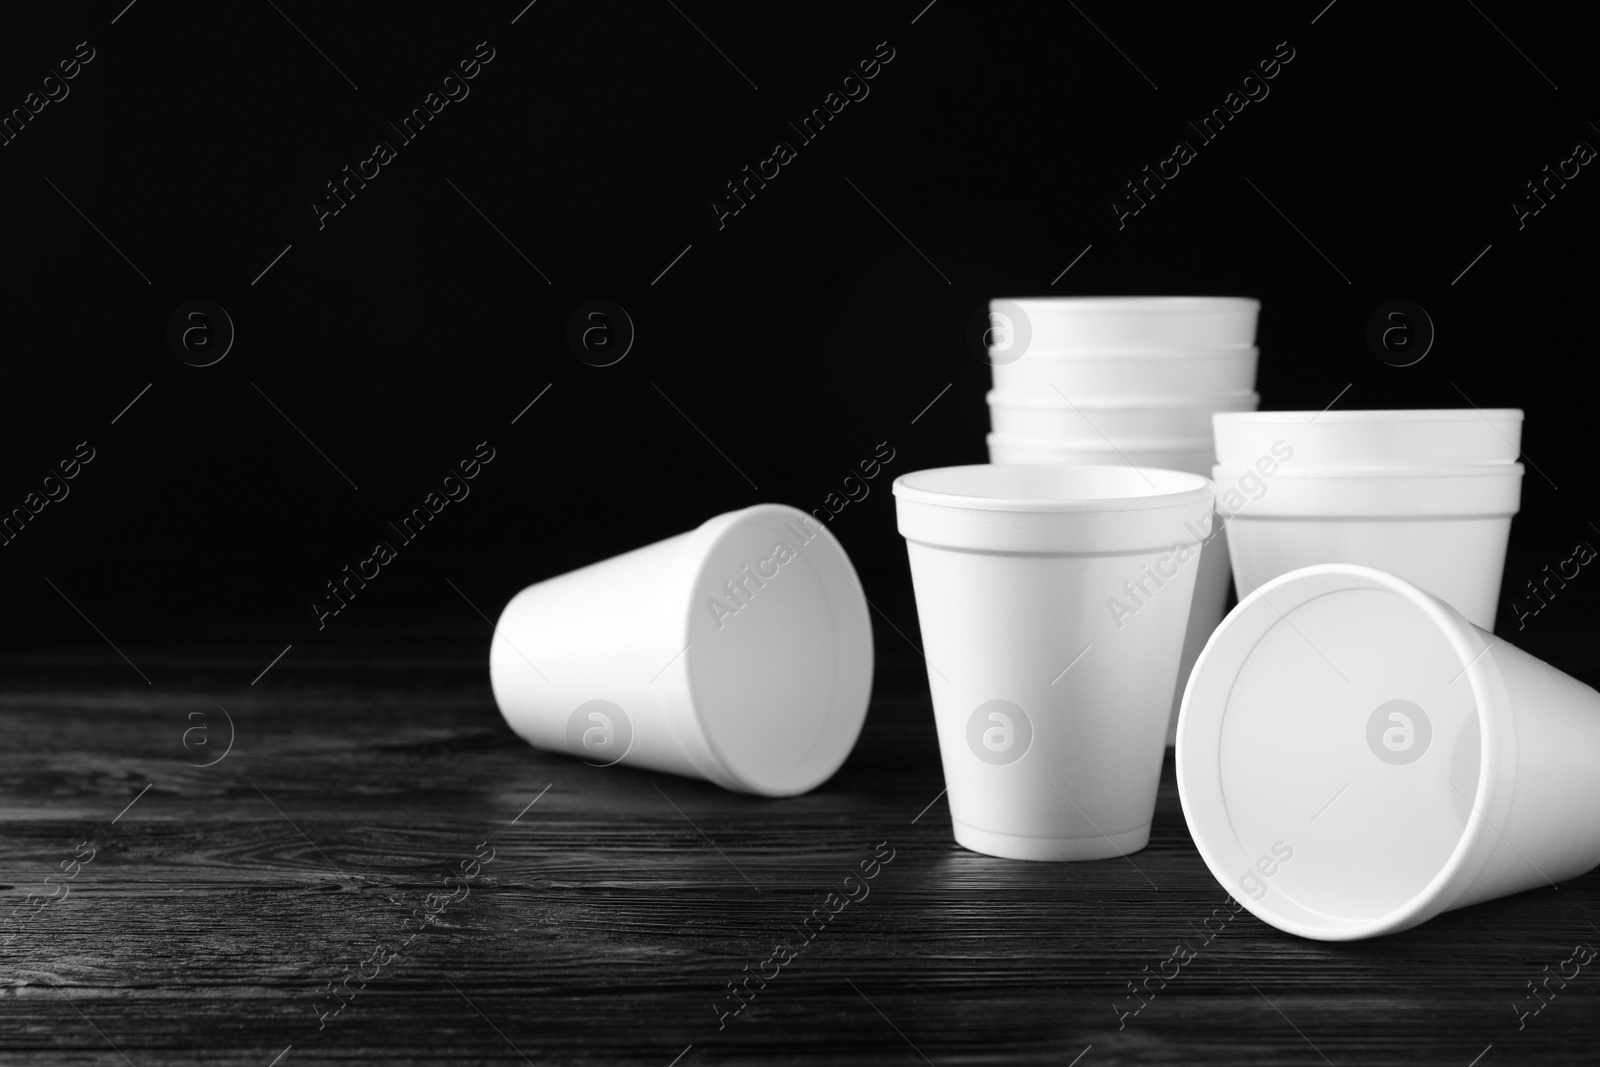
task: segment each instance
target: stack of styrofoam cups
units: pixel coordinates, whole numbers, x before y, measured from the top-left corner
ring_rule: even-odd
[[[1035,463],[1112,464],[1179,470],[1209,477],[1215,462],[1210,426],[1212,413],[1253,411],[1260,400],[1254,389],[1258,353],[1255,338],[1259,301],[1247,298],[1171,297],[1114,297],[991,300],[988,358],[993,367],[993,390],[988,396],[993,432],[988,436],[989,456],[994,464]],[[1229,581],[1225,535],[1207,521],[1198,525],[1208,544],[1200,556],[1190,619],[1175,688],[1169,699],[1167,744],[1172,745],[1183,684],[1203,644],[1224,614]],[[1133,593],[1129,607],[1137,607],[1141,594]]]
[[[1211,480],[1186,472],[1118,466],[980,465],[917,471],[894,481],[898,526],[907,544],[955,840],[968,849],[996,856],[1033,860],[1087,860],[1113,857],[1142,849],[1148,840],[1163,759],[1169,697],[1176,680],[1197,570],[1191,563],[1215,504]],[[1152,593],[1137,610],[1111,608],[1140,583]]]
[[[1489,633],[1439,598],[1390,573],[1350,564],[1320,564],[1275,577],[1247,595],[1214,633],[1193,670],[1185,695],[1176,753],[1178,787],[1190,832],[1210,871],[1241,904],[1279,929],[1310,938],[1349,941],[1408,929],[1444,911],[1531,889],[1563,883],[1600,863],[1600,777],[1592,772],[1600,750],[1600,693]]]
[[[500,616],[490,650],[490,677],[496,701],[509,726],[536,747],[575,755],[598,767],[619,764],[703,778],[734,791],[785,797],[805,792],[829,778],[848,757],[865,719],[873,672],[873,645],[867,605],[856,573],[839,542],[801,510],[767,503],[716,516],[690,531],[530,586],[513,597]]]
[[[1514,408],[1358,411],[1217,413],[1214,418],[1218,515],[1226,522],[1234,578],[1241,597],[1280,574],[1317,563],[1347,563],[1373,567],[1398,575],[1452,605],[1475,625],[1492,632],[1512,517],[1519,509],[1523,466],[1518,462],[1523,412]]]

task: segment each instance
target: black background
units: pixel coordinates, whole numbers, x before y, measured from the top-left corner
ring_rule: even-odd
[[[1318,18],[1318,5],[1119,8],[932,6],[800,6],[591,6],[541,0],[511,26],[518,4],[450,11],[370,5],[325,11],[162,3],[63,7],[9,15],[0,53],[6,107],[85,38],[97,56],[0,156],[6,316],[0,491],[9,510],[75,441],[90,440],[98,459],[0,555],[6,627],[13,639],[85,637],[85,622],[40,576],[47,576],[114,640],[197,639],[225,630],[302,641],[395,621],[472,617],[444,575],[491,615],[519,586],[761,500],[817,508],[850,466],[887,440],[897,455],[871,493],[832,522],[876,599],[910,605],[887,482],[908,469],[985,460],[987,366],[964,345],[966,318],[992,295],[1151,293],[1259,296],[1263,408],[1339,407],[1524,407],[1529,468],[1506,580],[1518,584],[1587,535],[1590,271],[1595,203],[1587,168],[1519,232],[1507,199],[1585,137],[1593,86],[1578,9],[1545,9],[1536,21],[1461,5],[1386,6],[1343,0]],[[308,601],[481,439],[501,458],[320,635]],[[1106,201],[1170,146],[1281,40],[1296,57],[1200,156],[1121,230]],[[707,201],[778,138],[881,40],[895,51],[869,88],[720,231]],[[484,39],[496,58],[321,231],[308,202]],[[632,352],[608,369],[581,364],[563,340],[571,310],[594,297],[621,303],[638,329]],[[222,304],[238,330],[232,352],[209,369],[186,366],[165,345],[167,315],[190,298]],[[1421,364],[1388,367],[1364,343],[1368,313],[1395,297],[1426,307],[1438,338]]]

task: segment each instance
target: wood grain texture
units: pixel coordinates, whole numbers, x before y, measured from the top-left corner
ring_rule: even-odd
[[[1244,914],[1201,928],[1226,897],[1199,859],[1184,825],[1169,760],[1150,846],[1128,859],[1076,864],[1013,863],[962,851],[950,838],[932,724],[922,665],[907,650],[883,648],[875,701],[859,748],[839,775],[807,797],[764,801],[667,775],[595,767],[528,748],[504,727],[488,691],[481,634],[466,639],[298,650],[255,688],[245,683],[272,653],[228,648],[144,650],[134,657],[158,684],[147,687],[108,652],[12,655],[0,709],[0,844],[4,857],[0,947],[0,1062],[24,1064],[174,1064],[443,1063],[679,1063],[1007,1064],[1320,1063],[1592,1063],[1600,976],[1583,971],[1520,1030],[1512,1005],[1581,941],[1600,942],[1600,876],[1452,913],[1399,936],[1343,946],[1293,939]],[[214,767],[191,767],[179,741],[190,709],[225,707],[237,729],[233,750]],[[894,858],[809,941],[797,927],[883,842]],[[20,926],[11,911],[86,840],[96,851],[58,898]],[[420,926],[405,920],[485,843],[495,851],[459,900]],[[761,967],[782,941],[797,955],[719,1030],[728,984]],[[1131,1017],[1129,984],[1155,971],[1181,941],[1196,954]],[[320,1030],[329,981],[379,970]],[[381,943],[395,955],[363,966]]]

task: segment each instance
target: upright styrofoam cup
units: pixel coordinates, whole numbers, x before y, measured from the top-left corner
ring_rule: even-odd
[[[1195,580],[1199,540],[1190,530],[1212,516],[1213,491],[1210,479],[1182,472],[1128,467],[1007,465],[942,468],[901,475],[894,483],[899,528],[907,543],[955,839],[970,850],[1011,858],[1042,860],[1098,859],[1134,852],[1147,843],[1164,749],[1163,742]]]
[[[1317,563],[1351,563],[1393,572],[1447,601],[1476,625],[1492,632],[1512,518],[1519,509],[1523,467],[1520,463],[1373,467],[1303,466],[1297,444],[1293,462],[1273,477],[1263,495],[1229,519],[1228,543],[1234,580],[1241,597],[1279,575]],[[1252,468],[1218,463],[1213,472],[1219,485],[1233,485]]]
[[[1214,467],[1211,443],[1204,441],[1186,448],[1132,448],[1119,450],[1103,443],[1099,449],[1067,447],[1047,438],[1021,438],[992,432],[988,437],[991,463],[1019,463],[1130,464],[1141,468],[1154,467],[1207,475]],[[1199,560],[1177,679],[1168,715],[1167,746],[1175,743],[1181,695],[1191,669],[1207,639],[1223,617],[1232,578],[1226,529],[1219,520],[1208,527],[1196,521],[1195,526],[1208,545]]]
[[[786,505],[762,504],[713,517],[696,529],[528,587],[512,598],[499,619],[490,652],[490,676],[496,700],[510,727],[533,745],[603,765],[620,764],[703,778],[732,790],[771,796],[802,794],[829,778],[849,755],[862,726],[872,685],[873,647],[867,605],[854,569],[838,541],[806,514]]]
[[[1063,443],[1073,441],[1100,442],[1108,440],[1120,446],[1123,440],[1148,440],[1154,438],[1203,439],[1213,426],[1214,413],[1253,411],[1261,398],[1254,392],[1194,396],[1178,399],[1116,400],[1078,398],[1053,390],[1045,395],[1014,394],[995,390],[986,395],[994,432],[1019,436],[1049,438]]]
[[[1043,351],[1082,349],[1204,349],[1254,346],[1260,301],[1241,297],[1145,297],[1141,296],[1024,298],[990,301],[991,314],[1022,315],[1024,320],[1010,331],[1011,338],[1027,337],[1021,356],[1036,347]]]
[[[1309,938],[1346,941],[1405,930],[1450,909],[1564,881],[1600,864],[1600,693],[1472,624],[1450,605],[1392,574],[1362,566],[1323,564],[1281,575],[1245,597],[1213,635],[1191,676],[1184,699],[1177,749],[1177,781],[1190,832],[1210,871],[1243,906],[1279,929]]]
[[[1259,351],[1255,346],[1234,348],[1129,351],[1080,349],[1050,352],[1033,345],[1014,362],[994,362],[992,369],[994,389],[1007,394],[1054,396],[1057,389],[1073,398],[1131,399],[1136,398],[1185,398],[1190,396],[1249,392],[1254,388]]]
[[[1475,463],[1513,463],[1519,458],[1523,413],[1520,409],[1468,409],[1284,411],[1264,412],[1219,411],[1213,421],[1218,461],[1224,464],[1252,462],[1277,439],[1291,443],[1300,465],[1328,464],[1341,466],[1432,465]]]

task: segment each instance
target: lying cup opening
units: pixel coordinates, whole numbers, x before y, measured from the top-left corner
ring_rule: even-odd
[[[859,579],[840,544],[808,515],[783,505],[759,505],[737,513],[719,529],[696,566],[692,595],[686,598],[682,662],[671,666],[685,675],[693,714],[717,764],[742,790],[770,796],[804,793],[829,778],[850,754],[864,721],[874,665],[871,626]]]
[[[1497,748],[1486,712],[1495,699],[1482,637],[1453,610],[1392,574],[1352,565],[1321,565],[1282,575],[1246,598],[1214,633],[1189,680],[1177,737],[1179,786],[1191,832],[1210,869],[1234,897],[1267,923],[1302,936],[1331,940],[1367,937],[1413,926],[1448,906],[1470,875],[1491,806]]]

